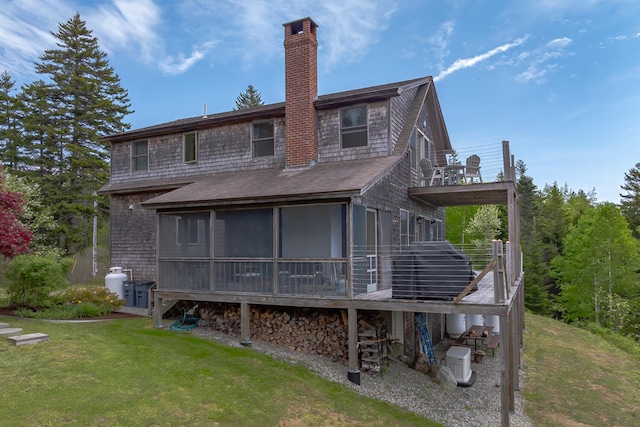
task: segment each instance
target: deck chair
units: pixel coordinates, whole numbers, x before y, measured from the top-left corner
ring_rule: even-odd
[[[477,154],[473,154],[466,159],[466,164],[464,172],[464,177],[465,183],[474,183],[474,178],[478,179],[481,184],[483,182],[480,172],[480,158]]]
[[[441,169],[437,168],[438,167],[434,168],[430,160],[425,158],[420,160],[420,166],[422,173],[421,181],[426,185],[432,186],[436,179],[440,179],[442,184],[444,181],[444,176]]]

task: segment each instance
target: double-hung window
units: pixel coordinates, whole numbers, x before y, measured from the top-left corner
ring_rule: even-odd
[[[141,140],[132,142],[131,158],[132,172],[147,171],[149,166],[148,157],[148,140]]]
[[[198,143],[197,132],[191,132],[183,134],[183,163],[192,163],[197,162]]]
[[[367,146],[368,137],[367,134],[367,105],[362,105],[360,106],[350,107],[344,108],[340,110],[340,131],[342,148],[350,148],[354,147]]]
[[[257,122],[252,124],[252,154],[255,159],[255,157],[274,156],[274,126],[273,121],[269,121],[265,122]]]

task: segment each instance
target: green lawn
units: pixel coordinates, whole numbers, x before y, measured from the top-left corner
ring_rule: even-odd
[[[228,347],[184,333],[154,328],[150,319],[127,319],[94,323],[53,323],[0,316],[0,321],[10,323],[11,327],[23,327],[24,333],[41,332],[50,334],[50,342],[17,347],[0,340],[0,420],[11,420],[17,425],[141,426],[216,425],[271,426],[353,425],[402,426],[434,426],[438,424],[389,404],[357,395],[347,387],[324,380],[304,369],[248,349]]]
[[[640,423],[640,362],[637,345],[634,351],[626,352],[590,332],[547,318],[527,314],[524,341],[525,348],[524,355],[526,379],[522,388],[525,401],[525,411],[537,426],[634,426]]]
[[[0,425],[75,426],[167,426],[193,425],[296,426],[372,425],[385,426],[433,426],[438,424],[383,402],[357,395],[347,387],[324,380],[306,370],[249,349],[224,346],[189,334],[154,328],[150,319],[130,319],[93,323],[53,323],[0,316],[0,321],[24,328],[25,333],[42,332],[50,334],[50,341],[36,345],[16,347],[0,339]],[[524,358],[526,378],[521,387],[526,411],[536,426],[636,426],[640,411],[640,359],[637,352],[626,352],[590,332],[539,316],[527,315]]]

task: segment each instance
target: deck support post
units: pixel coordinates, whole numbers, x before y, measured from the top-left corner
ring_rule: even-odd
[[[503,253],[503,245],[501,240],[494,240],[492,243],[492,258],[497,259],[498,261],[495,266],[493,270],[494,278],[493,276],[494,284],[494,304],[501,304],[505,302],[505,298]]]
[[[164,326],[162,320],[163,311],[162,308],[162,300],[158,294],[155,290],[153,293],[153,314],[154,324],[156,328],[163,328]]]
[[[251,345],[250,334],[250,313],[249,304],[245,302],[241,302],[241,344],[246,345]]]
[[[508,347],[510,339],[509,328],[508,315],[500,315],[499,319],[500,323],[501,338],[500,346],[501,368],[501,427],[508,427],[510,423],[509,422],[509,375],[510,371],[509,366],[510,357]]]
[[[353,308],[348,308],[348,362],[349,372],[355,372],[359,370],[358,356],[357,327],[357,309]]]

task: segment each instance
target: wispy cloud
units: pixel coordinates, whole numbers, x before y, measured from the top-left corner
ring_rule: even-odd
[[[322,43],[320,53],[323,57],[322,64],[327,71],[342,63],[352,63],[358,61],[370,51],[386,28],[396,7],[393,2],[363,0],[323,1],[318,10],[318,18],[324,27]]]
[[[328,0],[321,2],[306,0],[292,2],[288,0],[222,0],[214,3],[209,0],[191,0],[179,10],[191,20],[197,20],[200,24],[198,37],[208,40],[217,39],[216,49],[219,55],[240,56],[247,67],[255,63],[280,57],[283,53],[282,46],[283,28],[281,24],[310,15],[320,27],[319,49],[318,54],[324,71],[329,71],[340,64],[357,62],[368,53],[379,40],[396,8],[395,2],[380,0]]]
[[[504,44],[484,53],[470,58],[458,59],[434,78],[434,81],[439,81],[443,79],[447,76],[455,72],[463,69],[472,67],[496,55],[507,51],[524,43],[529,38],[525,36],[516,40],[513,42]]]
[[[46,49],[55,47],[55,40],[49,31],[56,31],[59,22],[57,18],[61,13],[69,18],[75,13],[64,1],[56,0],[26,0],[18,2],[11,2],[0,7],[0,71],[8,70],[14,79],[26,80],[35,74],[33,64]]]
[[[108,51],[113,51],[117,49],[126,49],[130,50],[144,61],[152,61],[160,50],[160,42],[158,33],[161,22],[161,10],[154,4],[153,0],[140,0],[133,2],[126,0],[114,0],[112,4],[104,4],[93,10],[89,10],[85,14],[88,25],[95,32],[104,48]]]
[[[184,0],[178,3],[155,0],[104,0],[98,3],[75,4],[75,0],[21,0],[0,8],[0,69],[8,69],[13,74],[33,74],[33,61],[48,48],[55,47],[55,41],[48,32],[57,28],[58,23],[66,22],[78,9],[89,27],[99,39],[101,48],[111,55],[125,53],[137,61],[153,65],[168,76],[186,72],[200,62],[208,61],[212,65],[219,62],[241,58],[247,68],[282,56],[283,30],[281,24],[305,16],[312,16],[320,26],[322,32],[318,54],[324,71],[328,71],[342,64],[357,62],[370,52],[383,35],[397,7],[395,1],[375,0],[327,0],[323,2],[304,0],[292,2],[288,0]]]
[[[436,61],[436,67],[440,69],[444,68],[444,63],[445,59],[449,53],[449,45],[450,39],[454,32],[455,26],[454,21],[449,20],[440,24],[435,34],[428,38],[427,42],[432,45],[435,53]]]
[[[519,82],[524,83],[534,82],[540,84],[545,82],[548,74],[558,67],[558,63],[553,61],[572,55],[572,52],[567,52],[566,48],[572,43],[572,39],[565,37],[552,40],[532,51],[528,52],[524,52],[518,57],[522,62],[528,64],[526,70],[518,74],[515,79]]]
[[[167,57],[158,64],[163,73],[171,76],[183,73],[193,66],[196,63],[205,57],[208,52],[212,49],[215,44],[214,42],[208,42],[202,45],[194,47],[194,48],[190,56],[186,57],[180,53],[176,59],[172,56]]]

